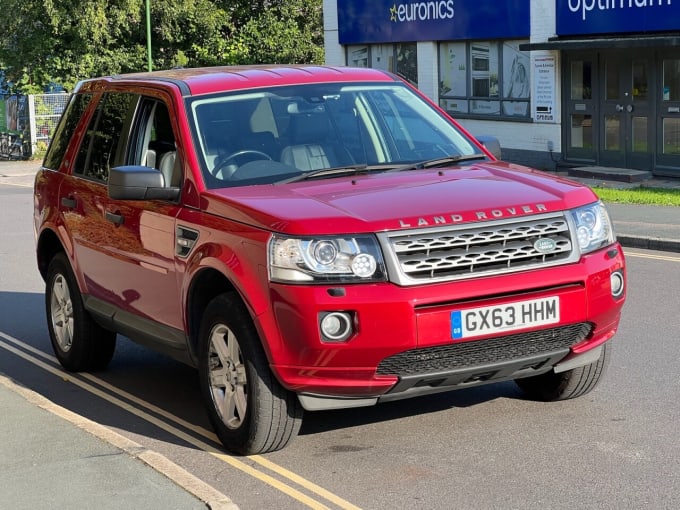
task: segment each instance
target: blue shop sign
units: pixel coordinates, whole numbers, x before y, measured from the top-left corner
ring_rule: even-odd
[[[413,42],[418,41],[514,38],[528,38],[530,33],[530,0],[437,0],[421,1],[399,0],[337,0],[339,39],[340,44],[390,43],[395,42]]]
[[[580,35],[641,32],[652,32],[678,29],[678,21],[680,17],[680,2],[669,0],[556,0],[557,22],[557,35]]]

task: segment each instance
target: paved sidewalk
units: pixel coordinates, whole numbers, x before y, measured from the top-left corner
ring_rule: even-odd
[[[625,247],[639,248],[675,252],[680,252],[680,207],[672,207],[636,205],[630,205],[610,203],[606,205],[613,222],[618,241]]]
[[[109,510],[132,509],[155,510],[239,510],[228,498],[159,454],[151,451],[115,432],[55,404],[38,394],[19,385],[0,373],[0,426],[3,430],[0,445],[0,487],[1,507],[16,510],[75,510],[86,509]]]

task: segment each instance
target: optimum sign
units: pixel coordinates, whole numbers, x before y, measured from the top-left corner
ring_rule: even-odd
[[[530,25],[530,0],[371,0],[337,0],[338,18],[338,34],[340,44],[359,44],[428,41],[445,41],[450,40],[511,38],[516,39],[528,38]]]
[[[680,0],[676,0],[675,5],[672,0],[557,0],[557,35],[576,35],[630,32],[649,32],[669,30],[676,30],[680,13]]]

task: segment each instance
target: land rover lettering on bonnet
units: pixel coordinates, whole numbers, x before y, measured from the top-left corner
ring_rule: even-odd
[[[38,267],[46,283],[46,310],[49,336],[58,360],[69,371],[104,370],[113,357],[118,334],[197,368],[201,394],[212,426],[225,446],[236,453],[253,454],[281,449],[297,435],[304,412],[365,406],[485,383],[513,380],[531,398],[554,401],[586,395],[602,378],[625,299],[625,260],[605,208],[589,188],[535,170],[496,160],[482,145],[415,88],[394,75],[379,70],[306,66],[258,66],[182,69],[97,78],[81,82],[73,93],[35,180],[34,215]]]

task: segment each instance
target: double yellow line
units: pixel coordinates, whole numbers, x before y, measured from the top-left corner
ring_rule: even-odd
[[[276,478],[236,458],[226,454],[214,445],[194,437],[199,436],[213,443],[219,444],[219,440],[213,432],[184,420],[150,403],[112,385],[89,373],[70,374],[57,367],[58,361],[52,356],[0,331],[0,347],[44,370],[62,379],[72,383],[84,390],[146,421],[238,470],[275,488],[308,507],[315,510],[329,510],[336,508],[347,510],[360,510],[358,507],[308,480],[258,455],[250,456],[246,458],[278,476]],[[308,495],[286,482],[291,482],[315,496]],[[192,432],[194,435],[186,433],[177,426]],[[147,411],[164,418],[159,419]]]
[[[653,260],[658,260],[674,262],[680,262],[680,255],[662,255],[655,253],[650,253],[624,249],[624,255],[627,257],[631,257],[648,259]]]

